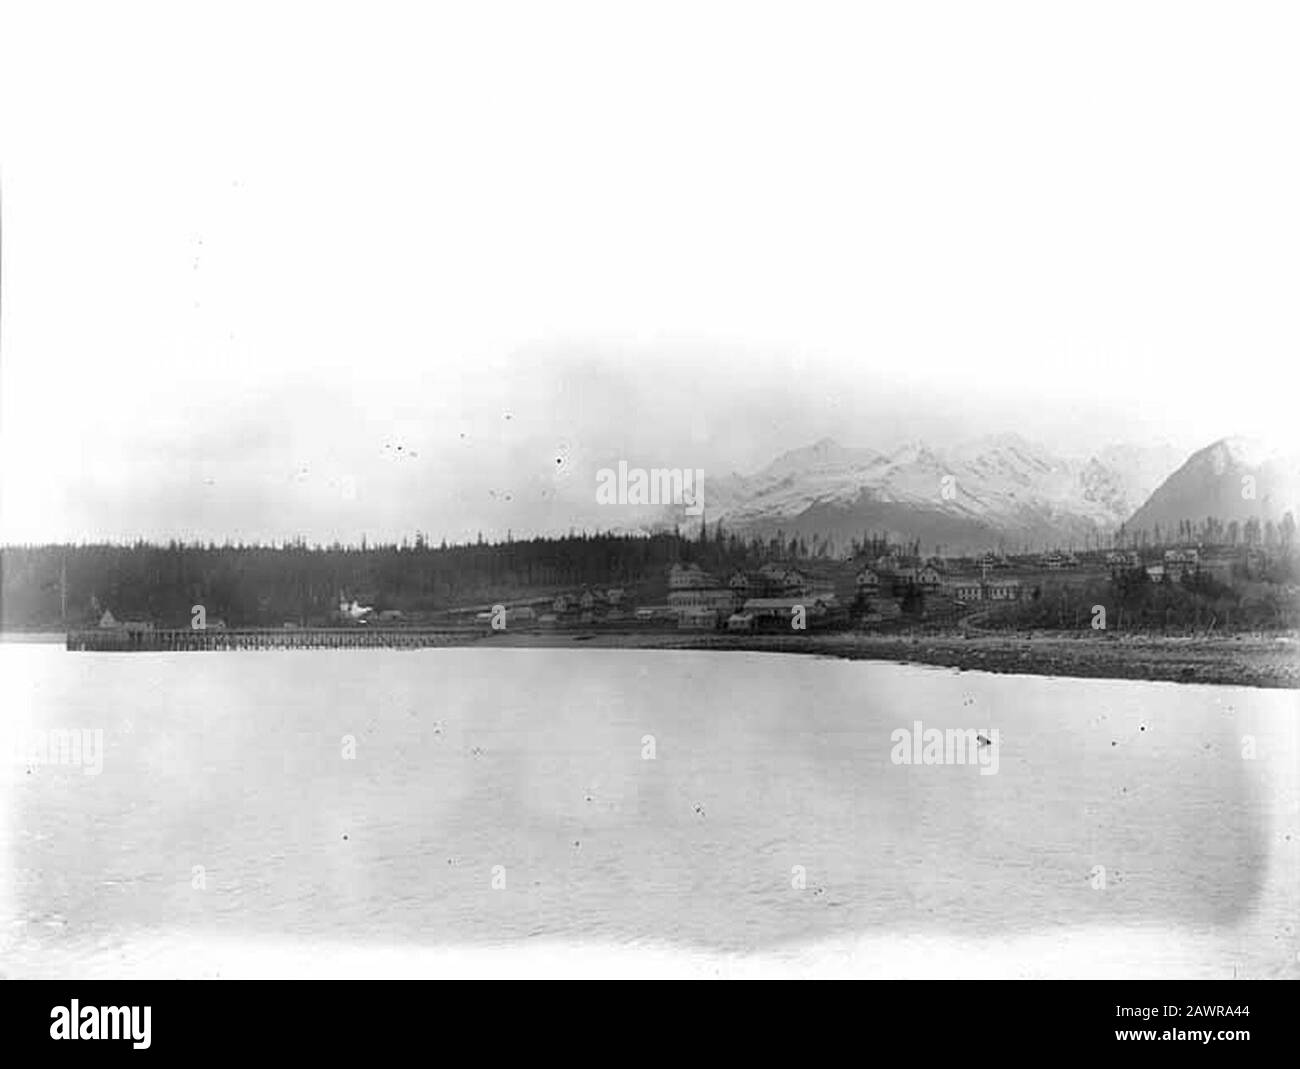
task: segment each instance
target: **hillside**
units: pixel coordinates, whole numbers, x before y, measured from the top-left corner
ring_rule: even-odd
[[[1211,516],[1227,524],[1233,522],[1243,525],[1254,519],[1261,525],[1280,524],[1288,510],[1294,516],[1300,513],[1300,457],[1250,438],[1222,438],[1194,454],[1153,492],[1148,500],[1127,520],[1126,529],[1130,534],[1147,531],[1175,532],[1183,521],[1198,523]]]

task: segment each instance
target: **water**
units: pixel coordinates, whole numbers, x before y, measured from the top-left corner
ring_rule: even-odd
[[[0,787],[4,975],[329,975],[620,974],[1300,976],[1300,694],[1289,691],[975,674],[923,667],[776,655],[653,651],[465,649],[113,655],[0,645],[0,700],[9,737]],[[892,731],[929,727],[997,729],[997,774],[969,765],[895,765]],[[102,731],[102,767],[11,760],[13,737],[42,740],[54,728]]]

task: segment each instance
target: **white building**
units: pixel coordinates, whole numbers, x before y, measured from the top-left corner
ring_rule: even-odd
[[[344,598],[340,598],[339,607],[339,615],[353,621],[360,621],[373,612],[373,606],[361,606],[355,598],[350,601]]]
[[[717,611],[709,608],[695,607],[683,610],[679,615],[678,622],[679,629],[700,630],[713,630],[717,628],[718,615]]]

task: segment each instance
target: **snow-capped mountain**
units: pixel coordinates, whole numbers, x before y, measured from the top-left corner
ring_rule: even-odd
[[[1230,437],[1215,442],[1193,454],[1185,463],[1169,476],[1127,522],[1126,530],[1134,533],[1145,530],[1153,533],[1158,525],[1162,532],[1175,532],[1185,519],[1197,524],[1211,517],[1226,523],[1258,519],[1261,524],[1280,522],[1287,510],[1300,519],[1300,459],[1295,453],[1255,439]]]
[[[925,547],[941,546],[945,552],[975,551],[1003,544],[1008,548],[1101,544],[1176,465],[1179,458],[1166,446],[1144,449],[1121,445],[1087,458],[1063,457],[1012,433],[975,439],[942,451],[916,440],[889,452],[844,447],[830,439],[784,454],[755,475],[712,479],[705,495],[709,523],[721,520],[726,528],[751,534],[817,535],[844,543],[867,532],[888,532],[902,539],[920,539]]]

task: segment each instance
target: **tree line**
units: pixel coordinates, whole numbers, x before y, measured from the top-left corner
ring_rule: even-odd
[[[357,600],[380,611],[392,609],[415,615],[527,595],[594,586],[647,585],[653,592],[665,585],[667,569],[674,563],[694,562],[724,578],[735,568],[757,568],[768,561],[809,558],[823,548],[795,539],[742,539],[717,525],[690,537],[676,531],[649,535],[577,534],[561,537],[432,546],[423,535],[399,544],[311,545],[299,540],[279,545],[156,543],[13,546],[0,548],[0,627],[17,631],[95,625],[106,610],[119,621],[141,619],[163,626],[188,626],[193,605],[203,605],[208,620],[221,619],[231,627],[321,623],[337,610],[340,599]]]

